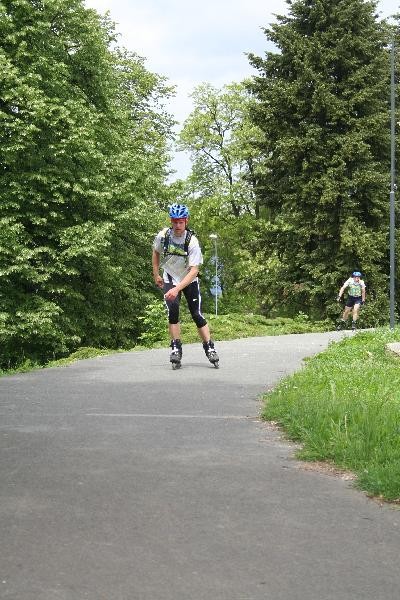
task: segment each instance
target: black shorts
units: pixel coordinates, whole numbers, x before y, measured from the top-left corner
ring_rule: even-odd
[[[196,324],[198,328],[200,328],[206,325],[207,321],[201,313],[201,297],[199,283],[196,279],[180,292],[174,301],[165,301],[168,309],[168,319],[170,324],[177,324],[179,321],[179,313],[180,301],[182,292],[184,294],[193,320]],[[175,287],[173,283],[164,283],[164,294],[172,288]]]
[[[345,306],[349,307],[353,307],[357,304],[361,304],[362,302],[362,298],[361,296],[357,297],[353,296],[348,296]]]

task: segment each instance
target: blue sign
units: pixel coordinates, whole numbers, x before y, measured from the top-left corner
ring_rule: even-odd
[[[215,277],[215,275],[212,279],[212,285],[210,288],[210,293],[214,296],[218,296],[218,297],[222,296],[222,290],[219,277]]]

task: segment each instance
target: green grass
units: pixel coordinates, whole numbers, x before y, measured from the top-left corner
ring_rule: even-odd
[[[121,352],[123,350],[102,349],[91,347],[81,347],[66,357],[50,361],[44,365],[27,358],[22,362],[17,367],[5,370],[0,370],[0,376],[10,375],[18,373],[28,372],[39,369],[50,367],[64,366],[83,359],[92,358],[113,353]]]
[[[209,323],[213,338],[217,340],[223,340],[259,336],[267,336],[314,332],[332,330],[332,323],[325,321],[311,322],[306,315],[301,314],[297,317],[293,319],[283,317],[271,319],[255,314],[238,314],[233,313],[226,315],[208,315],[207,319]]]
[[[385,349],[387,343],[400,340],[400,330],[391,331],[382,329],[375,332],[361,332],[352,337],[331,345],[325,352],[308,360],[302,370],[284,380],[273,390],[265,395],[264,419],[278,422],[290,438],[301,443],[302,448],[298,453],[299,459],[327,461],[355,473],[357,486],[369,494],[390,501],[400,502],[400,358]]]
[[[294,318],[277,317],[272,319],[252,313],[248,314],[231,313],[222,315],[209,314],[205,315],[209,325],[212,338],[217,341],[259,336],[267,336],[314,332],[327,331],[334,329],[332,322],[326,321],[311,322],[306,315],[301,314]],[[184,303],[181,312],[181,336],[183,343],[194,343],[199,342],[197,330]],[[151,336],[151,330],[147,338],[151,341],[148,347],[160,347],[169,345],[169,339],[163,309],[159,314],[163,320],[163,325],[160,329],[158,324],[154,324],[155,336]]]
[[[53,367],[64,366],[77,361],[90,358],[93,358],[123,351],[122,350],[102,349],[91,347],[79,347],[76,351],[72,353],[67,357],[52,361],[45,366],[49,367]]]

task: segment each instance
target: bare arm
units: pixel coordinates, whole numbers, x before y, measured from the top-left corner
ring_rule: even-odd
[[[338,294],[338,298],[340,299],[344,292],[347,287],[347,283],[345,283],[340,289]]]
[[[153,276],[155,283],[158,287],[162,289],[163,287],[163,280],[159,273],[160,265],[160,255],[157,251],[153,249],[152,256],[152,260]]]

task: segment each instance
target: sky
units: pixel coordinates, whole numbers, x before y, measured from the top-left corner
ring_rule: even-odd
[[[264,52],[273,49],[266,39],[262,29],[275,21],[275,14],[287,14],[288,4],[283,0],[198,0],[86,0],[85,4],[103,15],[107,10],[120,35],[118,45],[136,53],[146,59],[145,65],[148,70],[167,77],[170,84],[176,86],[176,95],[168,102],[167,109],[180,124],[175,128],[177,132],[192,110],[190,95],[195,87],[205,82],[219,88],[234,81],[238,82],[256,73],[246,58],[247,51],[262,56]],[[177,171],[173,178],[185,178],[190,172],[190,161],[188,155],[180,152],[175,154],[171,167]],[[397,11],[399,6],[398,0],[378,0],[377,9],[382,17],[387,17]]]

